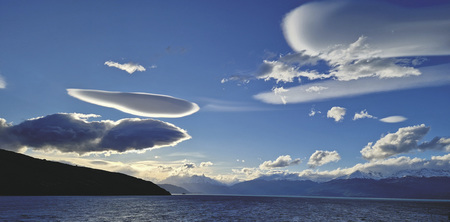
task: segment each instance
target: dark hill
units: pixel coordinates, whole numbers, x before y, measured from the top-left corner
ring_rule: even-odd
[[[123,174],[76,166],[33,158],[25,155],[0,149],[0,195],[170,195],[170,193],[151,182]]]

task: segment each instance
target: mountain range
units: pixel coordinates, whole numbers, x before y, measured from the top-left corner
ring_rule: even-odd
[[[388,177],[376,172],[366,172],[356,171],[348,175],[327,181],[313,181],[290,175],[284,176],[264,176],[253,180],[240,182],[232,185],[225,184],[204,175],[182,176],[173,176],[166,179],[158,186],[154,183],[119,173],[115,173],[33,158],[28,156],[0,149],[0,195],[170,195],[170,193],[249,195],[279,195],[312,196],[353,197],[399,198],[446,199],[450,199],[450,170],[434,170],[426,169],[398,171]]]
[[[449,172],[444,170],[437,170],[421,169],[417,170],[401,171],[395,174],[396,177],[390,177],[384,178],[378,173],[373,172],[365,173],[357,171],[347,176],[324,182],[320,182],[308,180],[293,180],[292,177],[275,179],[268,179],[268,177],[263,177],[230,185],[221,183],[205,176],[174,176],[164,181],[169,182],[186,189],[189,193],[210,194],[226,194],[249,195],[282,195],[305,196],[358,197],[391,198],[443,199],[450,199],[450,179]]]

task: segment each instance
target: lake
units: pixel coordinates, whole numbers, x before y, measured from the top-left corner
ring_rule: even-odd
[[[0,197],[0,221],[448,221],[450,217],[450,201],[386,199],[342,198],[283,197],[265,196],[229,196],[195,195],[175,195],[171,196],[5,196]]]

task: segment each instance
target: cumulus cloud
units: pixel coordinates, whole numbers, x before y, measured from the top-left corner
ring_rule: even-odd
[[[388,157],[403,153],[408,153],[415,150],[419,150],[423,151],[432,149],[437,150],[449,150],[450,140],[449,138],[443,138],[437,137],[429,142],[425,142],[418,146],[418,143],[429,131],[431,129],[423,124],[419,125],[406,127],[399,128],[397,132],[388,134],[381,138],[375,143],[371,142],[360,151],[363,157],[368,160],[384,159]]]
[[[0,74],[0,89],[2,89],[6,88],[6,82],[2,76]]]
[[[88,121],[89,118],[100,116],[71,113],[60,113],[27,120],[17,125],[7,124],[5,120],[1,119],[0,123],[0,146],[6,149],[17,151],[23,148],[30,148],[36,150],[42,150],[46,151],[55,150],[65,153],[71,153],[86,154],[98,152],[113,152],[120,153],[128,151],[141,151],[147,149],[153,149],[162,147],[173,146],[183,141],[191,138],[186,131],[172,124],[158,120],[148,119],[123,119],[116,121],[107,120],[101,121]]]
[[[422,151],[429,150],[442,150],[448,152],[450,152],[450,138],[446,138],[436,137],[431,140],[432,141],[426,142],[424,142],[417,147],[418,149]]]
[[[96,90],[78,89],[67,89],[69,95],[86,102],[105,107],[114,108],[123,112],[139,116],[152,117],[177,118],[193,114],[199,110],[199,108],[197,104],[184,100],[164,95],[145,93],[136,93],[116,92]]]
[[[285,92],[280,92],[276,94],[272,91],[264,92],[255,95],[254,98],[263,102],[272,104],[297,103],[301,103],[327,100],[335,98],[350,97],[358,96],[372,93],[424,87],[445,85],[450,83],[450,75],[448,75],[446,70],[450,70],[450,64],[446,64],[442,65],[432,66],[421,68],[422,75],[402,78],[382,79],[371,77],[356,80],[344,81],[327,80],[317,83],[309,83],[298,86],[287,88]],[[326,87],[327,89],[316,92],[306,91],[314,86]],[[285,99],[283,100],[279,97],[281,96]]]
[[[316,150],[310,157],[308,163],[309,166],[313,168],[332,162],[336,162],[340,160],[341,158],[337,151],[328,151]]]
[[[332,118],[337,122],[339,122],[343,120],[346,113],[346,109],[345,108],[336,106],[337,107],[332,107],[327,113],[327,118]]]
[[[266,161],[262,163],[259,167],[261,169],[265,169],[280,168],[289,166],[296,165],[301,163],[301,160],[299,158],[292,160],[291,156],[289,155],[283,155],[285,156],[280,156],[274,161]]]
[[[366,118],[375,119],[378,117],[375,117],[369,114],[368,113],[366,110],[362,110],[362,111],[359,112],[361,113],[355,113],[354,118],[353,116],[353,120],[356,120]]]
[[[382,122],[389,123],[397,123],[402,122],[408,119],[402,116],[388,116],[390,117],[386,117],[379,120]]]
[[[129,63],[121,64],[116,62],[110,61],[106,61],[104,64],[110,67],[115,67],[119,69],[123,70],[129,73],[130,74],[135,73],[133,72],[138,71],[142,72],[147,70],[142,66],[138,64],[133,63]],[[156,66],[152,66],[151,68],[156,68]]]

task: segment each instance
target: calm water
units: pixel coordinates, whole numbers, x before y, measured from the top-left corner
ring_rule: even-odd
[[[64,197],[0,197],[0,221],[448,221],[450,216],[450,202],[398,200],[350,199],[322,198],[287,197],[226,196],[214,196],[181,195],[177,196],[118,196],[96,197],[87,196]]]

